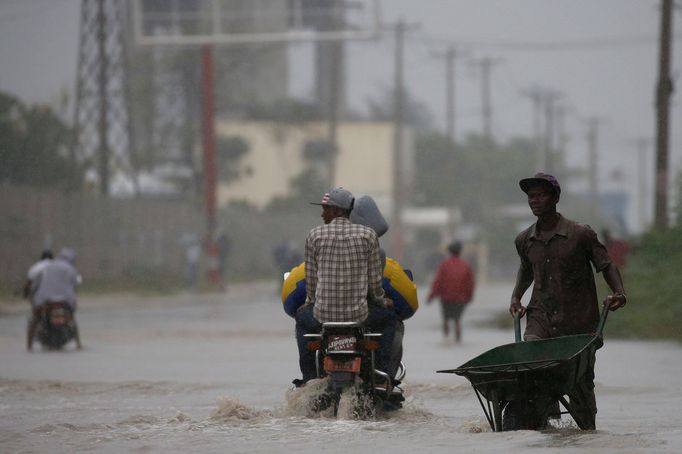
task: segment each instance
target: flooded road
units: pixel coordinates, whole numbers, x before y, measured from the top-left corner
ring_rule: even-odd
[[[298,403],[302,394],[291,390],[290,380],[299,376],[292,320],[282,312],[275,282],[231,287],[225,294],[143,297],[121,295],[81,299],[78,317],[85,350],[57,352],[25,351],[24,341],[27,307],[6,307],[0,317],[0,452],[133,452],[140,453],[229,452],[233,453],[340,452],[450,453],[455,452],[585,452],[624,453],[682,452],[682,347],[676,343],[619,341],[606,337],[604,346],[597,354],[596,376],[598,411],[596,432],[581,432],[567,415],[549,431],[492,433],[472,389],[465,379],[451,374],[435,374],[436,370],[456,367],[488,349],[513,340],[513,332],[479,327],[478,323],[506,305],[511,284],[482,287],[465,314],[463,344],[441,338],[439,306],[424,304],[413,318],[406,322],[405,356],[408,372],[404,381],[407,398],[405,408],[372,421],[307,417]]]

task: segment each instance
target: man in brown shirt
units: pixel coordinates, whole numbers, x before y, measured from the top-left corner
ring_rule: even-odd
[[[610,259],[604,245],[600,243],[595,232],[588,226],[568,220],[555,210],[560,198],[561,188],[555,177],[544,173],[538,173],[534,177],[521,180],[519,184],[528,197],[528,203],[534,215],[538,218],[537,222],[516,236],[515,245],[521,261],[511,299],[510,310],[511,314],[528,315],[524,337],[527,341],[568,335],[595,333],[598,324],[599,314],[597,295],[592,267],[601,273],[613,293],[607,297],[610,310],[615,310],[625,305],[626,301],[620,272]],[[574,407],[588,427],[594,428],[597,409],[594,395],[593,370],[590,370],[574,395],[569,396]],[[533,290],[527,309],[521,303],[521,297],[533,283]]]

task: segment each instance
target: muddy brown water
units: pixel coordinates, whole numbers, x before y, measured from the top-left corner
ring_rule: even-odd
[[[458,366],[487,349],[513,340],[513,333],[480,327],[478,322],[492,316],[507,301],[511,284],[494,284],[478,289],[476,299],[464,315],[464,340],[460,345],[441,337],[438,305],[424,305],[406,325],[405,358],[408,370],[405,385],[407,400],[402,410],[358,422],[342,407],[339,417],[308,417],[306,403],[314,389],[292,390],[289,382],[299,375],[292,320],[281,311],[275,282],[229,288],[224,294],[145,297],[122,295],[81,299],[78,315],[85,349],[76,352],[71,345],[63,352],[24,351],[24,336],[27,308],[19,305],[5,307],[0,318],[0,452],[63,452],[212,453],[359,452],[436,453],[469,452],[588,452],[621,453],[682,452],[682,348],[676,343],[607,340],[597,356],[596,378],[598,407],[597,432],[582,432],[567,415],[545,432],[492,433],[471,387],[465,379],[434,371]]]

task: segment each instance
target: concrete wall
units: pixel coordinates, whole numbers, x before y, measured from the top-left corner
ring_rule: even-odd
[[[204,217],[199,211],[180,201],[164,200],[137,200],[105,199],[85,194],[67,194],[30,188],[0,187],[0,269],[0,282],[11,287],[20,285],[30,264],[37,260],[42,249],[48,247],[56,251],[65,246],[74,248],[78,256],[77,265],[84,279],[105,281],[128,277],[132,274],[161,273],[176,275],[182,280],[183,273],[184,247],[179,240],[184,232],[194,232],[201,236],[204,231]]]

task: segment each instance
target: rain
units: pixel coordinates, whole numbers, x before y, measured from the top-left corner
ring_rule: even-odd
[[[0,5],[0,383],[0,452],[368,452],[679,452],[682,448],[679,381],[682,370],[680,282],[677,272],[682,264],[682,127],[678,88],[681,59],[680,10],[671,0],[450,0],[261,0],[1,0]],[[475,374],[437,372],[457,369],[490,350],[516,342],[509,307],[525,256],[516,236],[544,218],[519,181],[539,172],[553,175],[560,185],[557,212],[593,231],[610,264],[591,256],[598,301],[622,292],[628,303],[606,317],[595,364],[596,430],[584,430],[566,406],[541,429],[500,431],[494,408],[473,384]],[[334,187],[374,199],[389,228],[379,239],[380,248],[412,277],[418,301],[404,321],[402,397],[399,409],[380,406],[365,415],[356,412],[367,397],[344,391],[336,407],[317,412],[310,403],[329,390],[330,377],[316,378],[298,388],[293,381],[301,378],[294,319],[287,314],[285,275],[304,262],[307,234],[325,222],[316,203]],[[82,349],[73,338],[51,349],[41,324],[29,342],[33,306],[50,285],[46,268],[32,268],[48,250],[50,265],[67,261],[76,291],[75,317]],[[444,329],[445,297],[433,297],[438,269],[449,258],[453,241],[462,246],[457,255],[474,273],[473,297],[463,305],[459,329]],[[562,261],[563,289],[590,288],[591,280]],[[544,268],[534,273],[520,301],[526,307],[542,288]],[[609,282],[608,266],[618,267],[623,289]]]

